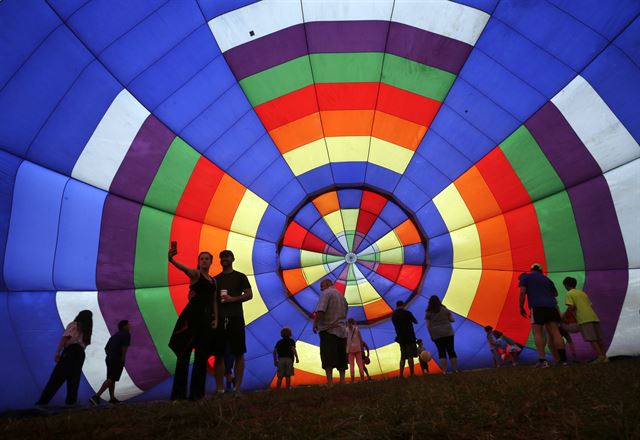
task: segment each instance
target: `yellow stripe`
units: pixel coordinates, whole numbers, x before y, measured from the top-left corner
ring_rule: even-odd
[[[388,169],[400,174],[404,173],[405,170],[413,156],[414,152],[389,142],[372,137],[369,154],[369,162]]]
[[[358,285],[358,287],[361,301],[363,305],[381,299],[378,293],[372,285],[368,281]]]
[[[247,190],[242,199],[235,214],[231,226],[229,230],[254,237],[256,234],[261,220],[268,206],[268,203],[251,191]]]
[[[345,299],[349,305],[360,305],[361,301],[359,291],[357,285],[353,284],[349,284],[346,286],[345,293]]]
[[[370,136],[345,136],[343,137],[329,137],[325,138],[329,153],[330,162],[366,162],[369,149]]]
[[[326,275],[327,271],[324,265],[313,266],[303,267],[302,270],[303,274],[309,285],[314,283],[321,278]]]
[[[331,230],[336,235],[344,231],[344,227],[341,213],[339,210],[328,214],[323,217],[323,218]]]
[[[443,304],[452,311],[466,317],[470,309],[477,290],[482,272],[481,270],[463,269],[456,269],[454,268],[447,291],[443,300]]]
[[[295,175],[298,176],[321,166],[329,163],[329,159],[326,146],[324,139],[320,139],[290,151],[282,155]]]
[[[359,209],[341,209],[342,217],[345,231],[355,231],[357,223],[359,213]]]
[[[402,247],[402,244],[394,230],[390,230],[386,235],[381,238],[375,243],[379,250],[379,251],[383,251],[400,247]]]
[[[454,268],[473,269],[482,269],[482,256],[479,235],[476,225],[472,225],[456,230],[450,233],[454,253],[453,258],[453,264]]]
[[[243,305],[246,326],[247,325],[259,318],[265,314],[268,313],[268,309],[262,298],[262,296],[257,286],[257,283],[254,275],[247,275],[247,276],[252,287],[253,296],[252,300],[242,303]]]
[[[453,183],[452,183],[435,197],[434,197],[433,201],[442,217],[449,231],[453,231],[468,225],[474,224],[473,218],[462,197]]]

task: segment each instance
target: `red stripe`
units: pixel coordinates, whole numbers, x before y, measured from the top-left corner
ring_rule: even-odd
[[[371,227],[378,217],[377,215],[361,209],[359,212],[356,228],[356,231],[366,235]]]
[[[423,270],[422,266],[410,265],[402,265],[402,267],[399,275],[397,281],[398,284],[412,291],[416,289],[421,279]]]
[[[205,220],[206,214],[211,200],[224,174],[222,170],[212,163],[205,157],[201,157],[196,164],[176,209],[176,215],[189,218],[201,222]]]
[[[279,97],[255,107],[255,110],[267,130],[268,131],[318,111],[316,92],[313,84],[304,88]]]
[[[361,205],[360,203],[361,209],[376,215],[380,213],[386,204],[388,202],[386,198],[378,194],[368,191],[364,191],[362,196]]]
[[[436,101],[411,92],[382,83],[380,86],[380,92],[377,103],[377,109],[384,112],[424,126],[428,127],[438,111],[441,105],[440,101]]]

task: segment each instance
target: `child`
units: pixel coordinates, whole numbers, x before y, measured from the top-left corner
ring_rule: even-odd
[[[421,354],[426,350],[424,347],[422,339],[419,339],[416,341],[417,345],[417,350],[420,367],[421,370],[423,374],[424,375],[428,374],[429,370],[428,363],[423,360]]]
[[[492,326],[485,326],[484,329],[486,333],[486,339],[493,359],[494,365],[498,369],[501,365],[501,359],[496,342]]]
[[[372,379],[368,371],[367,366],[370,362],[370,351],[368,346],[364,340],[362,341],[363,365],[363,370],[367,378],[367,380],[372,380]]]
[[[281,337],[283,338],[276,343],[273,353],[274,359],[274,364],[277,368],[277,388],[281,388],[282,378],[284,377],[286,382],[286,386],[288,389],[291,385],[291,376],[294,376],[293,360],[295,355],[296,364],[300,362],[298,356],[295,346],[295,341],[291,339],[292,333],[291,329],[285,326],[281,331]]]
[[[359,329],[354,318],[348,318],[347,337],[347,348],[348,360],[350,371],[351,382],[355,381],[354,372],[355,368],[353,364],[357,363],[360,374],[361,381],[365,380],[364,379],[363,344],[363,339]]]
[[[501,332],[497,330],[493,330],[493,335],[495,339],[495,343],[498,351],[501,355],[500,358],[504,361],[511,360],[513,366],[517,366],[517,359],[521,350],[520,346],[517,343],[506,336]]]
[[[127,320],[123,320],[118,323],[118,332],[111,336],[105,347],[107,372],[107,377],[98,392],[89,399],[91,404],[98,405],[102,399],[100,397],[108,387],[110,399],[109,402],[115,404],[120,402],[115,396],[115,383],[119,381],[124,368],[126,353],[130,345],[131,340],[129,323]]]

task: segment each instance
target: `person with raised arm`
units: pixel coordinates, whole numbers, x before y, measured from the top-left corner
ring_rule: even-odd
[[[213,257],[211,253],[204,251],[199,254],[197,268],[191,268],[173,259],[178,254],[177,242],[173,241],[168,253],[169,262],[189,277],[189,301],[177,321],[168,346],[177,354],[176,366],[171,396],[171,400],[181,400],[187,397],[186,391],[187,387],[189,363],[192,350],[195,351],[189,394],[189,400],[197,400],[203,398],[205,394],[206,372],[206,364],[214,345],[215,331],[218,325],[217,282],[209,273]]]

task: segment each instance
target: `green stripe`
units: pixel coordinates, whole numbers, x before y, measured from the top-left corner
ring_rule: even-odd
[[[139,217],[134,272],[134,282],[136,287],[149,287],[164,286],[168,285],[168,274],[167,251],[170,239],[173,216],[162,211],[145,206],[143,206]]]
[[[522,125],[499,146],[503,152],[533,201],[542,237],[547,265],[547,271],[552,272],[571,270],[580,271],[584,269],[584,258],[571,203],[560,178],[527,128]]]
[[[563,183],[529,131],[525,126],[522,126],[501,143],[500,147],[505,155],[529,194],[532,200],[535,201],[564,189]]]
[[[174,213],[195,166],[201,155],[177,136],[170,146],[153,181],[145,199],[144,204],[148,206],[153,206],[161,210]]]
[[[172,350],[167,346],[177,317],[168,287],[158,287],[156,288],[150,288],[136,289],[136,299],[142,315],[163,365],[168,370],[170,374],[174,374],[176,357]]]
[[[445,71],[394,55],[370,52],[372,53],[338,53],[306,55],[255,74],[241,80],[240,84],[248,99],[254,107],[310,85],[316,83],[379,82],[382,77],[382,82],[441,102],[448,92],[455,79],[455,75]]]

